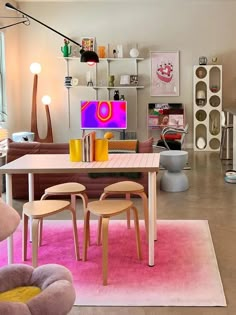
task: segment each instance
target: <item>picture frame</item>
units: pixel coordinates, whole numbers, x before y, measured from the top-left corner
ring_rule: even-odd
[[[84,49],[84,50],[89,51],[95,51],[95,37],[91,37],[87,36],[89,37],[82,37],[81,39],[81,43]]]
[[[153,51],[155,52],[150,52],[151,64],[151,83],[150,96],[179,96],[179,51],[163,51],[157,52]]]
[[[130,85],[135,86],[139,85],[138,84],[138,75],[130,75]]]

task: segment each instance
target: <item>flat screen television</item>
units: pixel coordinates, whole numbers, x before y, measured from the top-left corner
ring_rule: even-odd
[[[123,100],[82,100],[81,103],[81,129],[123,129],[121,130],[127,129],[127,102]]]

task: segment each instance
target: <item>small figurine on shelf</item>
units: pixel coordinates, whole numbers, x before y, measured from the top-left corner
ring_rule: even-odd
[[[110,75],[108,79],[108,84],[111,88],[112,87],[114,86],[115,76],[114,75]]]
[[[116,58],[117,58],[117,50],[115,49],[113,49],[113,57]]]
[[[119,90],[115,90],[114,93],[114,100],[119,100]]]
[[[63,53],[63,57],[69,57],[71,54],[71,46],[69,46],[69,40],[65,39],[64,40],[64,47],[61,47],[61,52]]]

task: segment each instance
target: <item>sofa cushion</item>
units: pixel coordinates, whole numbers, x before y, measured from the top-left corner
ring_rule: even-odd
[[[153,143],[154,139],[155,138],[151,137],[145,141],[141,142],[140,140],[138,143],[138,152],[141,153],[152,153],[153,151]]]
[[[109,140],[108,143],[108,147],[109,153],[136,153],[137,151],[138,144],[138,140]]]

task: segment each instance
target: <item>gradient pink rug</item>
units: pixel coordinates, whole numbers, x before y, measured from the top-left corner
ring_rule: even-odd
[[[96,245],[96,220],[91,225],[92,246],[88,249],[88,262],[75,261],[71,222],[59,220],[46,220],[44,228],[43,246],[39,249],[39,264],[54,263],[62,264],[72,271],[77,294],[76,305],[125,306],[226,306],[226,302],[207,220],[158,220],[158,240],[155,245],[156,266],[152,267],[147,267],[147,246],[145,238],[144,228],[141,221],[143,260],[137,260],[134,229],[126,229],[126,221],[111,221],[109,228],[109,263],[108,286],[102,286],[101,247]],[[14,236],[15,256],[15,262],[21,262],[21,228],[19,227]],[[3,265],[7,263],[6,250],[6,241],[0,243],[0,251],[1,255],[0,264]],[[82,223],[79,221],[80,242],[81,254],[82,256]],[[30,243],[28,257],[31,257]],[[30,258],[26,263],[31,263]]]

